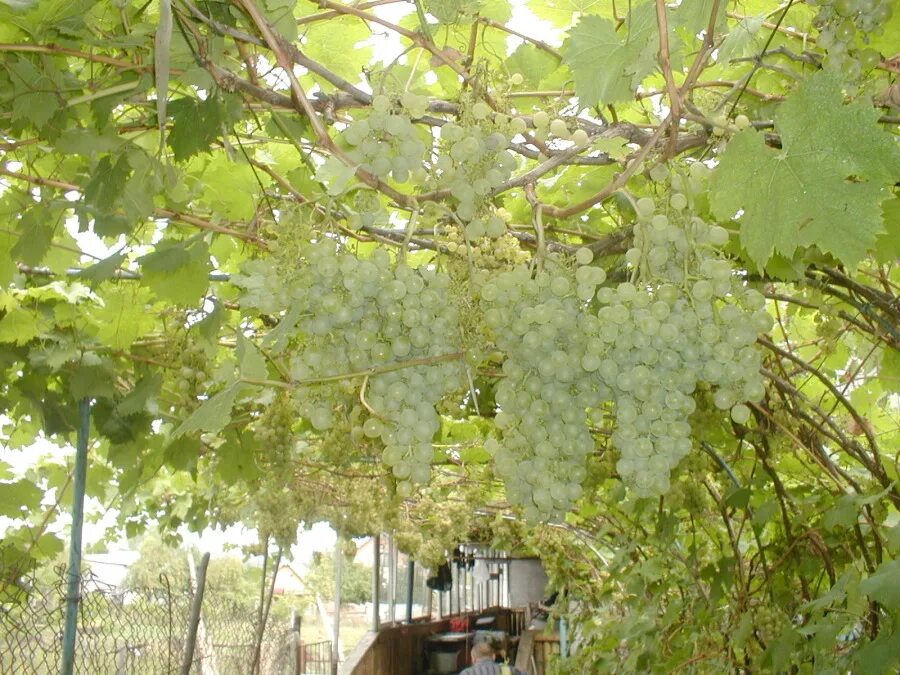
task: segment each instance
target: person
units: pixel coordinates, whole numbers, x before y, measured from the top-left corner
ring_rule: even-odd
[[[507,664],[494,663],[495,654],[494,649],[489,641],[483,641],[475,644],[471,650],[471,654],[473,665],[460,672],[459,675],[526,675],[520,670]]]

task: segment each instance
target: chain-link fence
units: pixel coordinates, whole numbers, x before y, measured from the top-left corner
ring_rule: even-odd
[[[163,580],[162,588],[127,590],[106,585],[88,572],[82,578],[76,649],[75,672],[93,675],[142,675],[177,674],[181,672],[186,651],[193,594],[188,590],[172,587]],[[299,640],[294,628],[281,622],[268,621],[260,637],[258,604],[207,588],[204,595],[190,673],[201,675],[296,674],[303,671],[302,658],[298,656]],[[0,603],[0,673],[51,675],[60,672],[66,596],[66,575],[61,570],[51,582],[40,582],[34,574],[21,578],[15,589],[6,588]],[[330,665],[316,663],[316,672],[330,672]]]

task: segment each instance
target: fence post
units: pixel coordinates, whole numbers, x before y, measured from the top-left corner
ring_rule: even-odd
[[[295,675],[302,675],[304,672],[304,667],[302,633],[302,617],[295,607],[292,610],[292,636],[294,648],[294,671]]]
[[[80,422],[78,431],[74,475],[74,481],[68,574],[67,597],[63,641],[61,675],[72,675],[74,667],[78,609],[81,592],[82,538],[87,462],[87,450],[90,425],[90,399],[84,398],[79,401]]]
[[[197,574],[197,588],[192,600],[191,612],[186,640],[184,656],[181,669],[181,675],[189,675],[191,669],[199,624],[200,622],[203,599],[205,588],[207,570],[210,559],[210,553],[208,552],[202,556]]]

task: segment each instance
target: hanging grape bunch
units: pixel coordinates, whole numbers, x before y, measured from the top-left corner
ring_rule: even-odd
[[[291,294],[302,307],[303,318],[298,327],[303,336],[302,348],[292,360],[292,375],[296,380],[320,379],[377,367],[385,370],[354,380],[352,393],[370,412],[361,429],[367,438],[380,439],[385,445],[383,458],[398,480],[398,492],[405,496],[411,494],[414,485],[429,481],[433,451],[431,439],[441,426],[435,406],[450,392],[460,388],[462,371],[454,338],[459,335],[457,310],[447,298],[450,278],[431,269],[413,269],[401,262],[394,262],[385,250],[376,250],[367,260],[340,249],[336,241],[325,238],[307,247],[303,274],[299,275]],[[295,391],[301,413],[321,433],[334,426],[337,410],[346,406],[347,382],[342,385],[309,385]]]
[[[516,165],[515,156],[508,151],[511,125],[505,115],[495,114],[486,102],[476,101],[459,123],[449,122],[443,125],[440,132],[442,150],[433,167],[440,187],[447,188],[457,201],[455,213],[459,220],[466,224],[466,237],[471,240],[487,235],[495,238],[503,234],[506,228],[503,220],[494,214],[481,218],[491,192],[509,178]]]
[[[856,79],[863,73],[873,69],[880,61],[880,55],[876,50],[865,46],[869,41],[869,36],[881,32],[893,13],[892,0],[811,0],[809,4],[820,6],[813,23],[820,29],[817,45],[828,52],[823,65],[827,69],[837,71],[851,79]]]
[[[383,180],[389,177],[399,183],[405,183],[412,178],[420,183],[425,176],[422,164],[429,146],[427,132],[417,131],[412,120],[425,114],[428,99],[407,91],[397,102],[387,95],[380,94],[373,97],[372,110],[368,117],[354,121],[343,132],[344,139],[355,148],[350,155],[360,163],[361,168]]]
[[[486,282],[481,289],[485,323],[493,331],[497,347],[504,352],[503,379],[498,383],[495,396],[499,409],[495,421],[502,434],[502,443],[490,442],[487,449],[493,452],[496,471],[503,478],[510,502],[524,506],[528,518],[558,516],[569,510],[581,494],[587,454],[595,447],[587,425],[585,411],[600,405],[611,394],[583,365],[596,357],[598,344],[591,336],[598,330],[598,319],[583,310],[584,302],[579,296],[593,296],[595,287],[606,279],[602,268],[583,266],[574,273],[568,265],[548,261],[545,270],[532,274],[528,267],[520,265]],[[590,262],[592,255],[587,248],[579,251],[580,261]]]
[[[633,246],[625,255],[632,274],[631,280],[598,291],[600,330],[598,335],[609,348],[596,371],[613,392],[616,405],[616,428],[611,439],[621,455],[616,467],[623,480],[643,497],[667,493],[671,469],[692,449],[689,416],[696,407],[693,395],[700,381],[712,387],[715,406],[729,412],[735,423],[747,423],[751,411],[742,401],[759,399],[763,393],[763,382],[759,370],[761,358],[754,344],[759,333],[772,327],[762,294],[747,288],[720,249],[728,242],[728,232],[691,214],[689,201],[705,189],[706,165],[695,163],[690,177],[672,176],[673,194],[667,204],[658,204],[648,197],[638,200]]]

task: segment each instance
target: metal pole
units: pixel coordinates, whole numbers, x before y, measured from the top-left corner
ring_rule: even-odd
[[[335,545],[334,563],[335,567],[334,622],[334,642],[332,646],[332,674],[336,675],[340,658],[339,641],[341,596],[342,576],[342,560],[343,556],[342,537],[339,535]]]
[[[207,568],[210,560],[210,553],[208,552],[202,556],[197,574],[197,587],[192,600],[191,611],[185,647],[185,651],[181,669],[181,675],[189,675],[191,670],[200,619],[205,588]]]
[[[72,527],[70,541],[66,611],[64,628],[61,675],[72,675],[74,666],[78,608],[80,597],[82,550],[82,540],[84,513],[84,502],[86,481],[88,436],[90,428],[90,399],[84,398],[79,401],[79,417],[80,421],[77,438],[74,474],[74,489],[72,507]]]
[[[407,592],[406,623],[412,623],[412,616],[413,594],[415,579],[415,562],[410,558],[408,562],[407,577]]]
[[[380,626],[381,578],[381,567],[380,563],[381,555],[381,538],[379,533],[374,536],[373,551],[374,562],[373,567],[373,617],[372,630],[377,632]]]
[[[560,644],[560,656],[567,659],[569,650],[567,623],[565,616],[561,617],[559,622]]]
[[[396,620],[396,609],[397,563],[395,542],[393,534],[388,536],[388,582],[389,604],[389,617],[388,621],[393,624]]]

